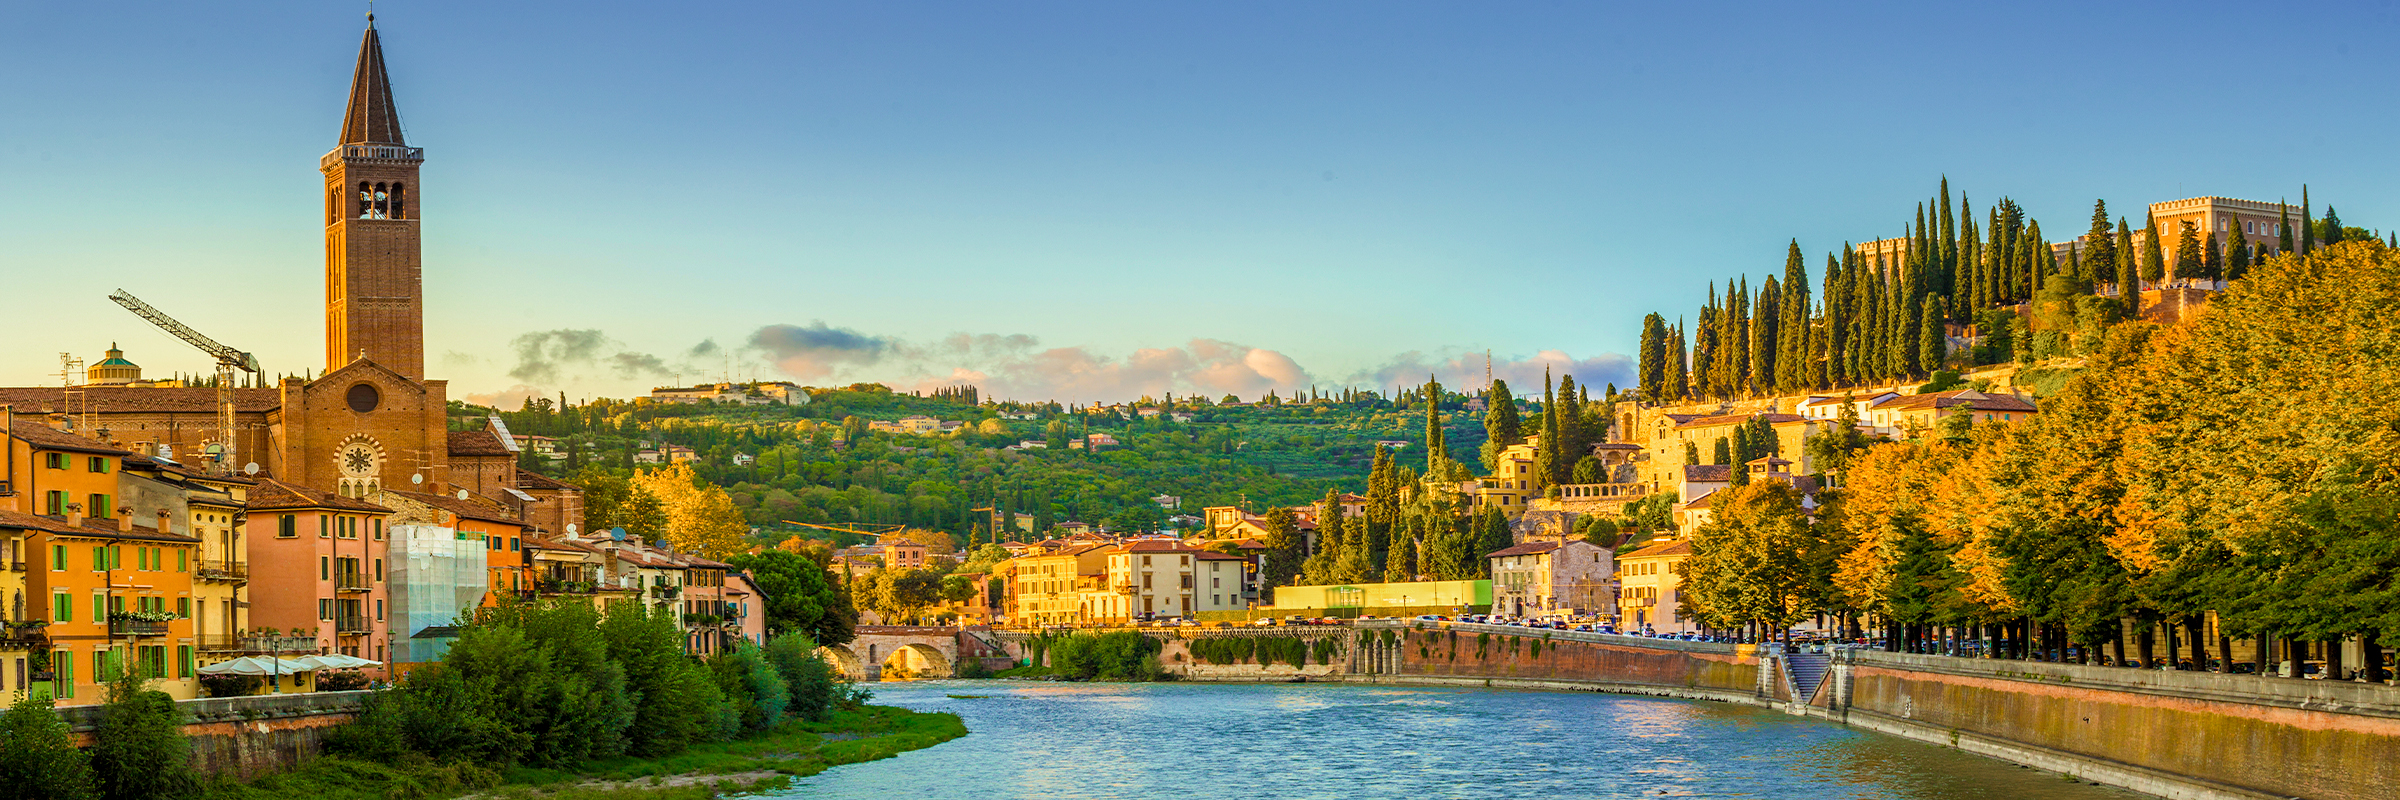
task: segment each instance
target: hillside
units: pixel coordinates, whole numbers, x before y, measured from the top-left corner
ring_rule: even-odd
[[[994,508],[1024,515],[1035,530],[1069,520],[1127,528],[1153,526],[1176,514],[1197,515],[1204,506],[1246,504],[1253,509],[1310,502],[1332,489],[1363,491],[1376,442],[1400,442],[1400,461],[1422,464],[1425,411],[1419,396],[1389,399],[1369,394],[1233,406],[1180,398],[1163,413],[1144,417],[1133,407],[1067,409],[1051,404],[969,404],[959,399],[918,397],[870,384],[815,391],[805,407],[676,405],[603,401],[563,409],[546,399],[500,414],[514,433],[558,438],[561,454],[549,460],[527,453],[523,466],[556,477],[630,474],[641,451],[688,446],[697,475],[726,489],[751,524],[770,530],[801,530],[783,522],[902,524],[976,536]],[[1484,436],[1480,420],[1463,410],[1465,395],[1445,394],[1445,439],[1453,452],[1472,459]],[[869,430],[871,422],[894,422],[914,415],[961,424],[935,435]],[[1115,441],[1090,452],[1069,446],[1097,435]],[[1151,497],[1180,497],[1180,510],[1162,509]]]

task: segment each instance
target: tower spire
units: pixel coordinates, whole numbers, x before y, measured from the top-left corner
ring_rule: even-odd
[[[349,97],[340,144],[366,144],[405,145],[400,118],[394,101],[377,31],[370,11]]]

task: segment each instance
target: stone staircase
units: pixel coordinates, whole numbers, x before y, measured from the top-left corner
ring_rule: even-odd
[[[1785,656],[1785,673],[1791,695],[1795,702],[1802,705],[1811,703],[1816,692],[1821,686],[1830,670],[1831,656],[1824,654],[1791,654]]]

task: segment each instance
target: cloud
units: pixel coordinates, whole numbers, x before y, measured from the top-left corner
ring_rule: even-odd
[[[558,329],[525,333],[515,338],[510,345],[516,362],[507,375],[525,384],[555,385],[579,380],[584,376],[570,372],[577,369],[602,370],[621,381],[666,377],[674,371],[664,360],[654,355],[622,349],[620,344],[597,329]]]
[[[548,397],[549,393],[537,387],[520,384],[498,392],[488,393],[470,393],[463,399],[469,403],[506,411],[513,411],[521,408],[529,398]]]
[[[1561,350],[1543,350],[1529,357],[1494,357],[1490,364],[1491,377],[1508,383],[1514,396],[1523,397],[1540,393],[1545,369],[1554,377],[1570,376],[1597,392],[1611,382],[1621,387],[1632,386],[1636,370],[1631,357],[1610,352],[1578,360]],[[1482,389],[1485,378],[1485,354],[1451,350],[1433,356],[1419,350],[1400,354],[1384,365],[1353,375],[1351,381],[1385,388],[1421,385],[1429,374],[1456,392]]]
[[[800,380],[813,380],[825,377],[847,365],[874,365],[894,346],[890,339],[868,336],[849,329],[829,327],[820,320],[806,327],[782,324],[763,326],[750,336],[747,347],[761,352],[785,374]],[[703,346],[714,348],[713,343],[704,342]]]

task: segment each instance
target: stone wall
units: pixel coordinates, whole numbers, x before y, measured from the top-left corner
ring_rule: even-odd
[[[2304,797],[2319,800],[2361,800],[2392,797],[2400,772],[2400,691],[2386,685],[1881,653],[1853,651],[1835,663],[1836,692],[1822,692],[1810,710],[1853,725],[1932,740],[2021,761],[2052,761],[2052,769],[2170,797]]]
[[[333,728],[355,718],[368,691],[346,691],[177,701],[176,705],[188,721],[182,729],[193,745],[193,765],[204,773],[246,778],[269,772],[292,769],[319,754],[326,734]],[[100,720],[101,706],[84,706],[59,710],[81,746],[90,744],[90,734]]]

